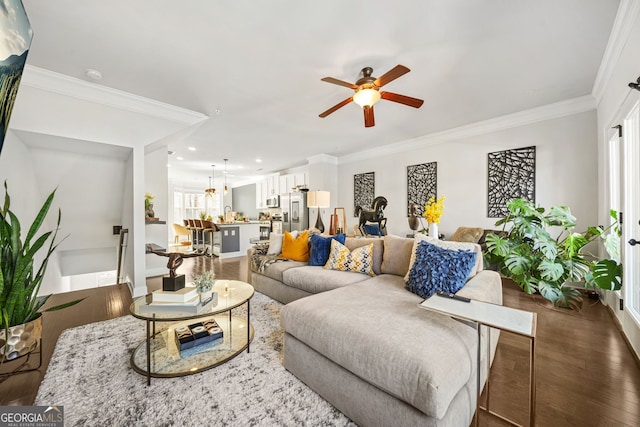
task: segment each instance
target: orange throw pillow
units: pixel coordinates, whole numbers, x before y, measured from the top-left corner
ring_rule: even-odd
[[[306,262],[309,260],[308,231],[301,232],[296,239],[289,232],[285,231],[282,246],[282,251],[279,257],[292,260]]]

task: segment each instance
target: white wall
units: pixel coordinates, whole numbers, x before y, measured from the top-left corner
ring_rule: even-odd
[[[68,236],[57,250],[61,260],[61,272],[64,276],[116,269],[116,250],[118,238],[112,234],[112,226],[121,224],[122,192],[113,190],[122,188],[126,163],[123,159],[49,149],[31,148],[30,152],[38,182],[57,185],[56,200],[62,210],[60,236]]]
[[[375,196],[385,196],[388,200],[386,211],[388,233],[399,235],[404,235],[410,232],[407,219],[407,166],[437,161],[437,194],[446,196],[444,213],[439,227],[440,232],[450,236],[458,226],[477,226],[489,229],[494,228],[496,219],[487,217],[487,154],[491,152],[530,146],[536,146],[536,203],[546,207],[557,204],[568,205],[578,220],[579,229],[597,223],[597,201],[593,194],[597,184],[596,119],[595,110],[457,140],[451,140],[408,151],[348,163],[340,162],[338,169],[338,206],[347,208],[349,230],[357,223],[357,218],[353,217],[353,174],[375,171]]]
[[[608,168],[607,146],[612,126],[620,123],[614,122],[625,99],[633,101],[640,99],[640,92],[632,90],[628,87],[628,83],[636,80],[640,74],[640,52],[637,48],[640,44],[640,18],[637,6],[629,11],[628,17],[632,26],[618,58],[613,58],[611,65],[613,72],[605,84],[603,94],[597,108],[598,128],[598,151],[599,155],[598,206],[600,222],[605,224],[608,218],[609,200],[609,194],[607,186]],[[621,324],[627,338],[638,356],[640,354],[640,327],[625,310],[619,310],[619,299],[615,292],[604,292],[604,301],[612,310]]]
[[[29,148],[23,143],[13,131],[9,130],[6,135],[0,161],[0,180],[3,186],[6,179],[11,200],[11,209],[20,220],[23,238],[36,215],[49,194],[56,185],[47,181],[42,188],[36,177],[34,166]],[[50,259],[46,273],[40,289],[40,296],[55,292],[64,292],[70,290],[61,279],[58,254],[54,252]],[[54,199],[50,212],[37,236],[55,227],[57,218],[57,210],[60,205],[58,199]],[[42,261],[42,256],[36,256],[35,261],[36,269]],[[0,203],[4,203],[4,186],[2,189]]]
[[[164,224],[145,224],[145,242],[158,244],[168,250],[169,233],[168,230],[169,226],[166,222],[168,221],[168,198],[169,198],[167,165],[168,161],[168,147],[162,146],[151,152],[145,154],[145,193],[149,192],[156,196],[153,200],[155,216],[166,223]],[[166,266],[167,262],[167,258],[152,254],[146,254],[145,257],[146,264],[145,268],[147,277],[165,274],[168,272]],[[144,204],[144,198],[138,202]]]

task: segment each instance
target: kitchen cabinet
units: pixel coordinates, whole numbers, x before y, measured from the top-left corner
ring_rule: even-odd
[[[232,252],[236,252],[240,250],[240,233],[239,226],[227,226],[221,228],[221,252],[225,253]]]
[[[272,174],[266,178],[267,188],[267,196],[275,195],[279,195],[280,194],[279,187],[280,187],[279,182],[279,176],[276,174]],[[265,199],[266,201],[266,196]]]
[[[290,174],[282,175],[279,178],[280,187],[279,190],[280,194],[285,193],[291,192],[293,188],[299,186],[308,187],[308,181],[306,173],[298,173],[294,174]]]
[[[256,183],[256,208],[262,209],[266,208],[266,199],[268,194],[268,190],[266,180],[261,180]]]
[[[266,200],[268,196],[273,195],[278,195],[281,193],[280,178],[277,174],[271,174],[262,179],[256,183],[256,208],[261,209],[267,208],[266,204]]]

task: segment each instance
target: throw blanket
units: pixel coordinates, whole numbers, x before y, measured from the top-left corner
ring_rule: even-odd
[[[252,271],[263,273],[267,267],[274,263],[284,261],[288,259],[278,258],[278,255],[271,254],[267,254],[268,245],[256,245],[255,249],[251,257],[251,263],[250,267]]]

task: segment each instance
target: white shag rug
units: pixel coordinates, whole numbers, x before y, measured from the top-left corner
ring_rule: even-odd
[[[146,378],[130,368],[130,354],[145,339],[145,322],[131,316],[127,316],[70,329],[61,334],[35,401],[36,405],[63,405],[66,426],[271,426],[355,426],[350,420],[285,369],[281,362],[283,333],[279,323],[281,304],[256,291],[251,301],[251,321],[255,331],[250,353],[243,352],[231,360],[215,368],[193,375],[175,378],[152,378],[150,387],[146,385]],[[233,310],[234,316],[245,316],[244,306]]]

